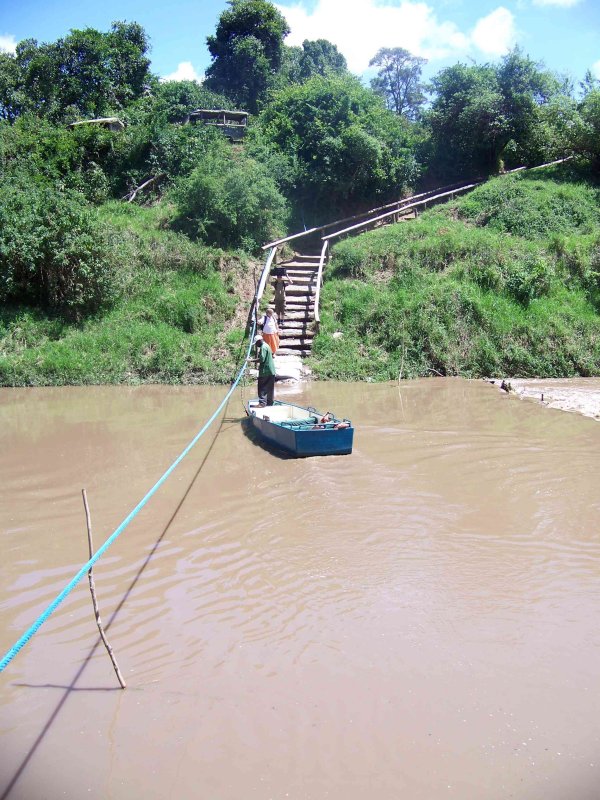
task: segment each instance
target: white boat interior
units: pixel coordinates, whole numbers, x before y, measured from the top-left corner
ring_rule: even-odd
[[[319,417],[318,412],[312,413],[306,409],[291,405],[281,404],[261,407],[250,403],[250,411],[260,418],[265,418],[273,422],[283,422],[295,420],[310,420],[312,423],[318,421]]]

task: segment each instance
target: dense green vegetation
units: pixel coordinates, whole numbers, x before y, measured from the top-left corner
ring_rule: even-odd
[[[192,81],[161,83],[150,69],[148,35],[136,22],[115,22],[109,31],[73,30],[54,43],[19,42],[15,55],[0,53],[0,384],[226,380],[234,365],[261,245],[292,230],[325,223],[401,197],[422,187],[495,174],[518,164],[532,166],[565,155],[573,156],[573,170],[499,178],[454,205],[423,215],[418,221],[337,244],[323,296],[323,331],[316,341],[315,368],[320,375],[383,378],[430,373],[478,375],[493,372],[549,375],[598,372],[598,195],[594,185],[600,166],[600,83],[588,74],[577,89],[516,49],[494,64],[457,64],[442,71],[427,85],[421,80],[423,61],[399,47],[380,50],[371,61],[378,71],[369,88],[349,72],[343,55],[328,40],[304,41],[301,47],[287,47],[288,21],[270,0],[231,0],[208,41],[212,61],[202,85]],[[253,113],[244,143],[228,143],[215,127],[188,123],[188,115],[196,108],[243,108]],[[125,126],[118,130],[78,122],[98,116],[117,116]],[[340,340],[329,336],[336,328],[345,334]]]
[[[382,380],[431,374],[477,376],[493,375],[558,376],[599,374],[600,364],[600,212],[598,190],[584,184],[567,184],[523,174],[494,180],[459,201],[427,212],[415,221],[378,230],[336,245],[330,267],[333,279],[325,284],[321,334],[317,337],[314,350],[314,369],[322,377]],[[344,332],[341,338],[331,336],[336,331]]]
[[[161,229],[164,222],[160,208],[146,209],[111,202],[101,209],[99,223],[109,225],[119,238],[123,267],[119,276],[125,283],[119,299],[103,311],[74,320],[62,314],[48,312],[31,305],[13,304],[0,306],[0,383],[4,385],[41,385],[52,384],[166,382],[204,383],[228,380],[237,362],[247,307],[239,298],[248,269],[244,254],[227,253],[191,242],[183,235]]]

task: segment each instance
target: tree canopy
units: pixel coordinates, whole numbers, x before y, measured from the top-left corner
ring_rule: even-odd
[[[346,60],[335,45],[329,41],[324,39],[313,40],[304,40],[302,47],[286,47],[284,53],[284,62],[282,68],[282,76],[285,81],[295,83],[300,83],[316,75],[327,76],[336,74],[341,75],[347,72],[347,65]]]
[[[433,152],[431,156],[434,173],[454,178],[493,173],[501,167],[503,162],[509,167],[528,162],[531,149],[535,149],[536,129],[543,117],[543,109],[561,93],[560,81],[515,48],[496,65],[489,64],[468,66],[460,63],[441,71],[430,83],[434,99],[426,120],[430,126]],[[538,140],[537,151],[540,156]]]
[[[215,35],[206,38],[212,61],[206,71],[206,87],[213,91],[225,94],[241,107],[255,113],[264,99],[267,91],[273,84],[282,64],[284,40],[289,31],[286,20],[273,4],[265,0],[228,0],[230,8],[221,14]]]
[[[411,119],[416,119],[426,99],[421,81],[422,67],[427,63],[426,59],[414,56],[408,51],[402,48],[381,48],[368,64],[379,68],[376,77],[371,80],[371,88],[383,97],[389,109],[400,115],[404,115]]]
[[[416,178],[417,170],[411,147],[410,135],[402,120],[385,108],[381,100],[355,78],[349,75],[342,77],[314,77],[302,84],[293,85],[276,93],[258,119],[258,128],[267,141],[287,159],[293,174],[293,196],[310,212],[330,215],[341,209],[368,204],[380,198],[397,195],[403,187]]]
[[[5,55],[0,60],[0,110],[4,118],[15,119],[19,114],[29,111],[57,120],[99,116],[118,111],[141,95],[151,79],[148,60],[149,41],[143,28],[137,23],[114,22],[107,34],[91,28],[70,31],[67,36],[49,44],[40,44],[32,38],[18,43],[15,56]]]

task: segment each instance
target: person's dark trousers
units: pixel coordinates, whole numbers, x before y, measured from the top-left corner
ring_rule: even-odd
[[[270,376],[260,377],[258,379],[258,388],[259,402],[260,406],[273,405],[274,399],[275,376],[271,375]]]

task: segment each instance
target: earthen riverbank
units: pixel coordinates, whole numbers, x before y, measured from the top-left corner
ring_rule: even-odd
[[[577,413],[600,421],[600,377],[586,378],[516,378],[494,379],[490,381],[506,391],[511,392],[524,399],[536,401],[550,408]]]

